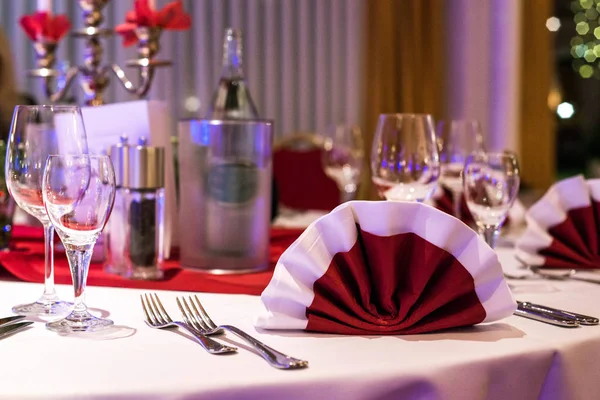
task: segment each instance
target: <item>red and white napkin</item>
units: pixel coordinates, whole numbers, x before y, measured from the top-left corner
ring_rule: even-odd
[[[501,266],[495,253],[477,234],[458,220],[430,206],[418,203],[353,201],[343,204],[310,225],[304,232],[281,256],[276,266],[272,280],[261,295],[267,312],[257,318],[256,326],[265,329],[289,329],[344,334],[406,334],[421,333],[497,320],[513,314],[516,304],[504,279]]]
[[[600,268],[600,179],[586,180],[579,175],[558,182],[551,187],[541,199],[530,208],[526,215],[527,229],[517,243],[517,254],[518,258],[529,265],[553,268],[566,268],[589,269]]]

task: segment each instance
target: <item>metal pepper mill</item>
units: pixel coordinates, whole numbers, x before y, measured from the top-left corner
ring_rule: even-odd
[[[165,196],[165,148],[148,146],[146,138],[141,137],[136,146],[130,146],[128,156],[128,179],[124,186],[125,191],[126,225],[125,257],[128,268],[127,277],[134,279],[157,280],[163,277],[163,264],[164,260],[163,249],[165,212],[164,208]]]

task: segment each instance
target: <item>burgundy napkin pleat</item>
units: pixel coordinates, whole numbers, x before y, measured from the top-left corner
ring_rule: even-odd
[[[600,268],[600,255],[598,251],[598,233],[597,228],[600,227],[600,206],[596,201],[591,206],[568,210],[567,217],[562,223],[548,229],[548,233],[552,236],[553,240],[549,247],[541,250],[539,254],[545,257],[545,261],[544,266],[548,267],[563,268]]]
[[[358,226],[359,234],[356,244],[347,252],[336,254],[324,275],[314,283],[315,298],[306,313],[308,319],[307,330],[311,331],[344,334],[410,334],[427,332],[454,327],[473,325],[483,321],[486,314],[475,291],[474,280],[467,270],[448,252],[433,245],[414,233],[406,233],[385,237],[377,236],[361,230]]]

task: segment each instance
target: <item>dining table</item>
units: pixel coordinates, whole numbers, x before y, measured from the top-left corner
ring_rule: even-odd
[[[205,285],[196,290],[188,285],[181,289],[156,286],[115,287],[90,281],[86,301],[93,314],[110,318],[116,325],[103,331],[62,335],[45,329],[46,317],[28,317],[35,323],[24,330],[0,341],[0,399],[336,399],[359,400],[400,399],[566,399],[598,399],[600,371],[600,326],[560,327],[513,315],[500,321],[424,334],[404,335],[337,335],[303,331],[262,330],[255,327],[255,319],[265,310],[258,292],[244,295],[243,290],[225,290],[222,284],[216,294]],[[197,295],[215,322],[234,325],[279,351],[309,361],[305,369],[281,370],[272,367],[244,342],[229,334],[211,338],[239,348],[235,354],[210,355],[185,331],[174,329],[154,329],[145,324],[140,297],[146,293],[156,293],[173,319],[181,319],[175,298]],[[510,279],[508,283],[515,298],[584,314],[600,316],[600,284],[570,279],[553,280],[532,276],[527,279]],[[11,306],[39,295],[42,283],[26,282],[5,270],[0,276],[0,317],[11,315]],[[520,269],[511,240],[502,241],[496,250],[503,268],[512,274]],[[62,298],[72,298],[72,286],[59,283],[57,290]],[[0,264],[11,260],[5,255]]]

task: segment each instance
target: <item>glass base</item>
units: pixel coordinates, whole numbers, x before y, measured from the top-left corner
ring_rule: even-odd
[[[44,302],[40,301],[33,303],[18,305],[12,308],[13,313],[21,315],[41,315],[39,316],[47,315],[65,315],[69,313],[73,307],[72,303],[71,303],[58,300],[54,301],[48,301]]]
[[[58,321],[46,323],[46,328],[52,331],[62,333],[85,332],[91,332],[101,330],[114,324],[112,320],[95,317],[85,310],[84,312],[73,312],[64,319]]]

